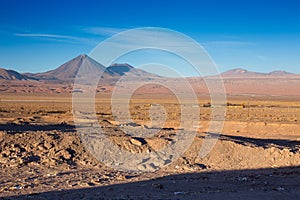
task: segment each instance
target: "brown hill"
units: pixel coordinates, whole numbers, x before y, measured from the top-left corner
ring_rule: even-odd
[[[260,76],[265,74],[261,73],[249,71],[245,69],[240,68],[236,68],[236,69],[229,70],[224,72],[221,74],[223,77],[227,77],[242,76]]]
[[[269,77],[268,78],[275,76],[275,77],[282,76],[292,76],[297,75],[289,72],[279,70],[270,72],[271,73],[264,73],[249,71],[245,69],[240,68],[236,68],[236,69],[229,70],[222,73],[221,74],[222,77],[233,77],[231,78],[237,77],[239,77],[248,78],[246,77],[253,78]]]
[[[270,74],[268,75],[281,76],[295,75],[297,75],[289,72],[288,72],[280,70],[275,70],[277,71],[273,71],[267,74]]]
[[[0,79],[9,80],[27,80],[30,78],[25,75],[23,75],[13,70],[3,69],[5,68],[0,68]]]

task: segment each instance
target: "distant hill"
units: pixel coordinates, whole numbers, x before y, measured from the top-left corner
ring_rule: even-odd
[[[275,70],[277,71],[273,71],[267,74],[270,74],[268,75],[282,76],[292,75],[296,75],[296,74],[284,71],[280,70]]]
[[[135,68],[127,63],[121,64],[115,63],[117,64],[113,64],[108,67],[107,66],[106,72],[108,72],[111,76],[116,77],[116,76],[119,77],[125,75],[133,77],[161,77],[155,74],[150,73],[140,69]]]
[[[31,79],[25,75],[23,75],[13,70],[3,69],[5,68],[0,68],[0,79],[9,80],[26,80]]]
[[[236,68],[236,69],[229,70],[222,73],[220,74],[223,76],[229,77],[240,76],[258,76],[263,75],[265,74],[261,73],[249,71],[245,69],[240,68]]]
[[[284,71],[275,71],[268,73],[261,73],[257,72],[249,71],[245,69],[240,68],[236,68],[236,69],[229,70],[222,73],[220,74],[224,77],[245,77],[243,78],[250,77],[254,77],[271,76],[282,76],[295,75],[295,74]]]
[[[113,64],[108,67],[107,67],[106,71],[112,75],[117,76],[122,76],[126,73],[129,72],[129,71],[134,69],[135,68],[130,65],[125,63],[123,64]]]

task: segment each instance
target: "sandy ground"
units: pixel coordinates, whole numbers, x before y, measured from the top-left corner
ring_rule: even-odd
[[[221,198],[232,199],[300,199],[300,122],[300,104],[297,98],[285,98],[273,100],[264,97],[256,98],[233,97],[229,99],[225,123],[222,134],[211,152],[202,159],[198,155],[204,137],[208,135],[207,131],[211,114],[207,99],[199,99],[200,107],[200,125],[193,143],[185,153],[172,163],[157,171],[149,173],[129,172],[120,172],[106,166],[102,163],[98,162],[84,146],[75,128],[71,108],[70,97],[61,95],[44,97],[31,95],[19,97],[9,94],[1,96],[0,113],[0,196],[9,199],[22,199],[26,198],[39,199],[183,199],[217,199]],[[166,129],[152,138],[141,141],[130,135],[119,134],[118,125],[111,112],[110,102],[108,98],[103,98],[96,102],[97,116],[100,124],[105,128],[110,139],[128,152],[136,153],[159,149],[172,140],[172,134],[176,133],[179,123],[180,116],[177,101],[171,98],[159,99],[160,104],[164,106],[168,115],[165,125]],[[151,101],[146,98],[137,99],[131,101],[130,109],[132,117],[136,124],[144,126],[149,126],[149,106]]]

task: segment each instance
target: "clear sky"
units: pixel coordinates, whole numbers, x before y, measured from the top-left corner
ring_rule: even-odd
[[[255,0],[249,1],[235,0],[193,0],[91,0],[25,0],[0,0],[0,67],[13,69],[22,72],[39,72],[53,69],[82,53],[88,54],[98,43],[120,31],[141,27],[160,27],[172,29],[183,33],[195,39],[206,49],[221,71],[236,68],[245,68],[252,71],[267,72],[275,70],[284,70],[300,74],[300,1],[294,0]],[[131,58],[130,64],[135,64]]]

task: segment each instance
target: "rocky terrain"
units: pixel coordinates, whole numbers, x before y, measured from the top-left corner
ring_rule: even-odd
[[[71,109],[70,98],[66,96],[49,96],[43,99],[39,96],[19,97],[17,102],[9,101],[14,95],[10,94],[1,97],[6,101],[1,102],[0,115],[0,142],[1,196],[11,199],[18,198],[71,198],[136,199],[150,199],[157,198],[170,199],[217,198],[225,195],[229,198],[252,198],[256,196],[267,198],[282,198],[297,199],[299,195],[299,171],[300,157],[299,112],[300,106],[298,102],[293,100],[286,101],[250,100],[243,106],[241,101],[233,98],[227,106],[227,117],[222,134],[211,152],[205,158],[200,158],[198,154],[203,140],[207,133],[210,115],[210,110],[205,99],[199,101],[201,112],[201,125],[192,144],[185,153],[172,163],[157,171],[145,173],[120,171],[113,169],[98,161],[84,145],[74,125]],[[162,149],[172,140],[172,134],[176,134],[176,129],[169,129],[177,126],[179,115],[170,115],[179,111],[171,98],[159,99],[169,113],[165,125],[168,129],[162,130],[152,138],[145,138],[141,140],[133,135],[124,135],[111,114],[109,97],[99,97],[96,106],[99,122],[105,129],[112,142],[125,150],[135,154]],[[133,99],[131,113],[136,124],[147,125],[149,119],[148,114],[150,99]],[[43,101],[27,101],[29,97]],[[131,131],[135,128],[132,123]]]

